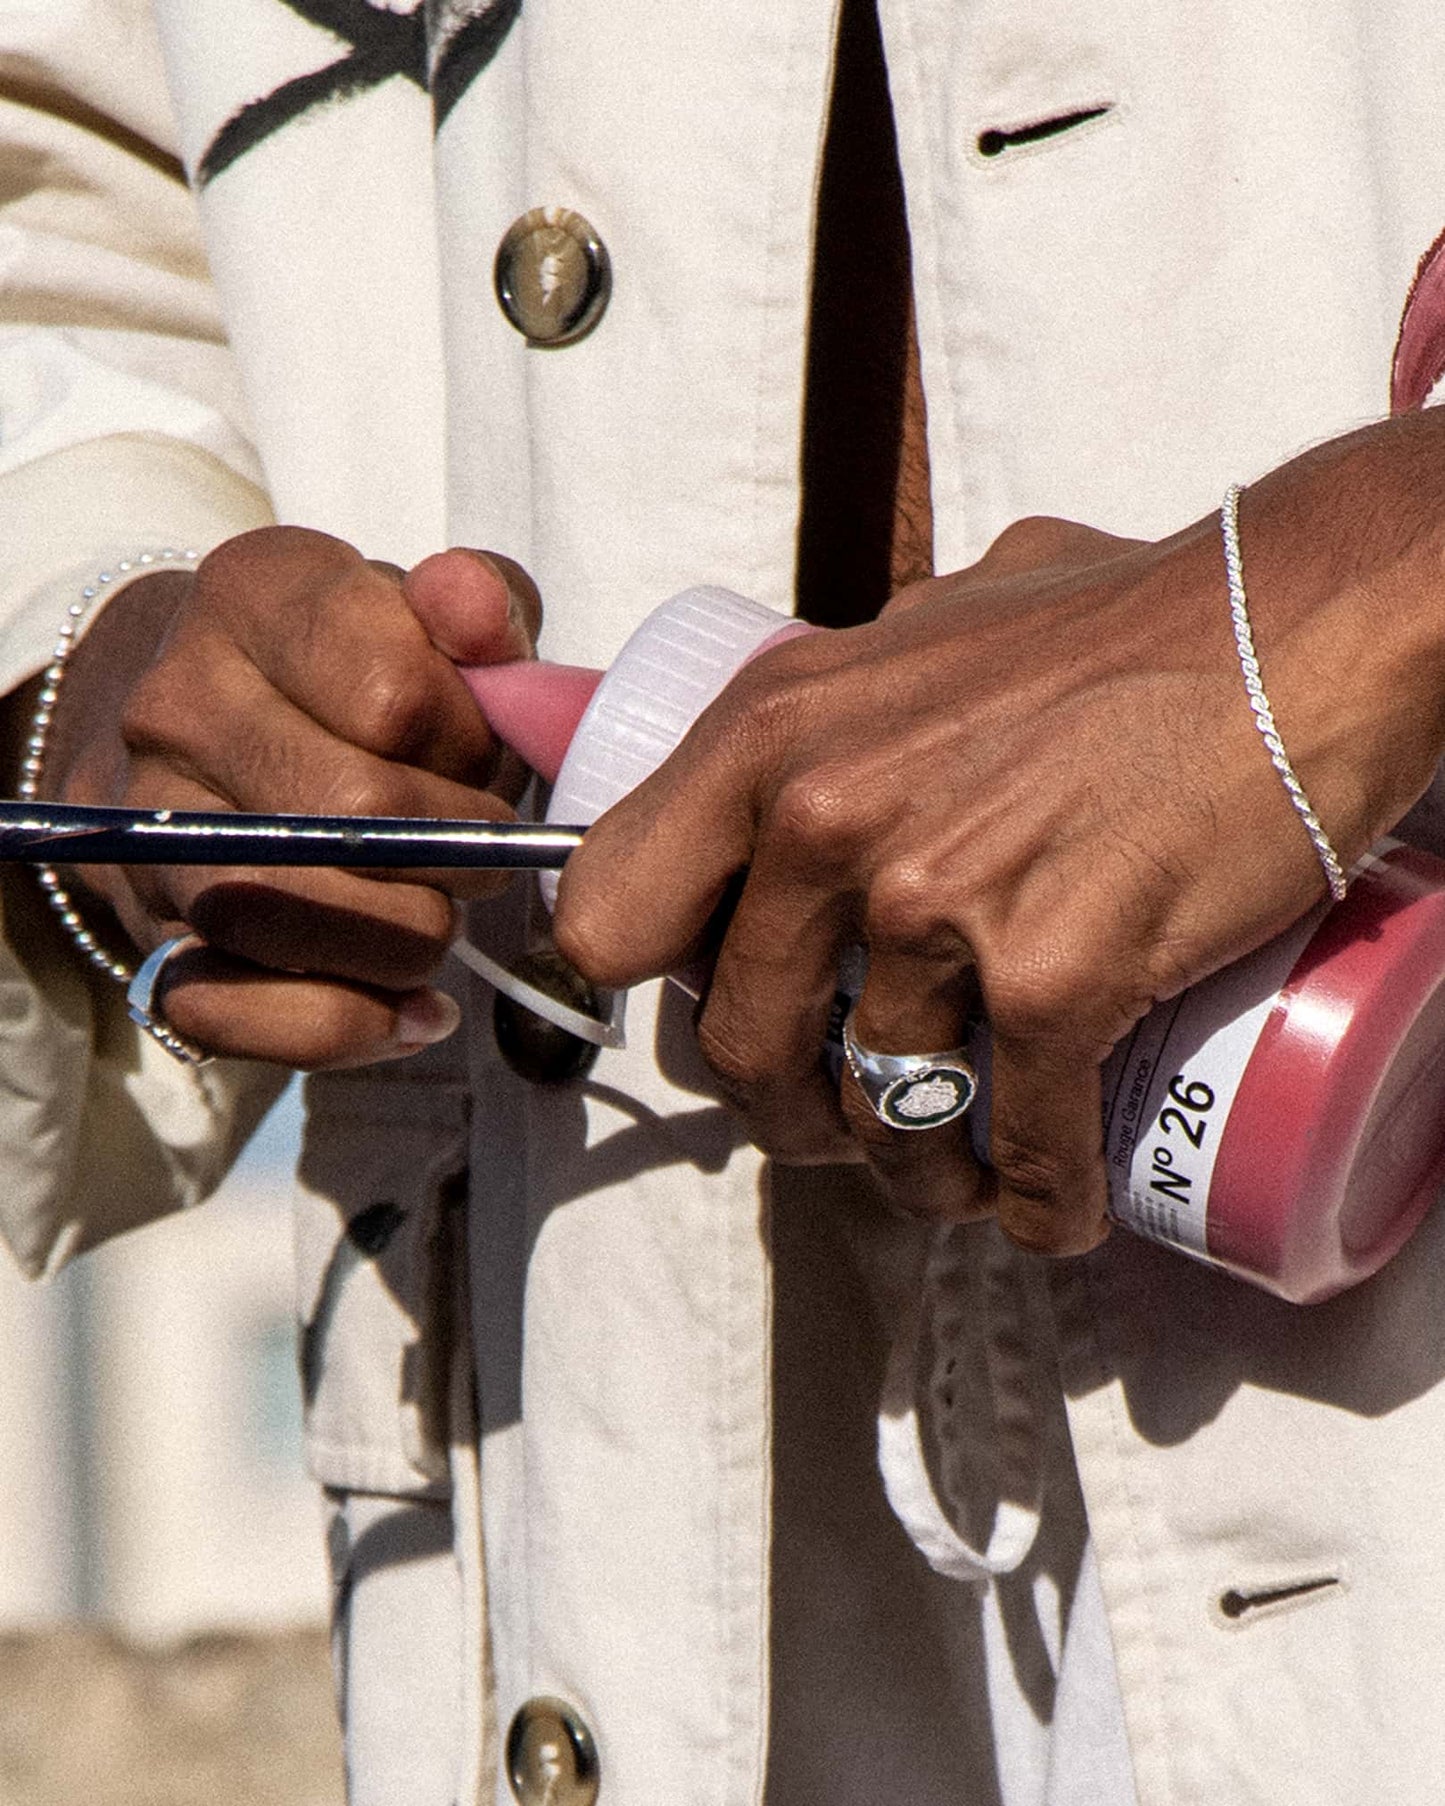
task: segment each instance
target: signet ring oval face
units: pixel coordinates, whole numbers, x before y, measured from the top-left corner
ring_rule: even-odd
[[[853,1013],[851,1009],[843,1027],[843,1046],[848,1065],[860,1089],[877,1118],[889,1127],[909,1132],[940,1127],[965,1115],[978,1094],[978,1074],[962,1048],[918,1054],[891,1054],[872,1051],[858,1042],[853,1030]]]

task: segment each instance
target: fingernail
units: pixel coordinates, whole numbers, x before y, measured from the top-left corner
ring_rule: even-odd
[[[506,590],[507,600],[508,623],[510,628],[530,649],[531,645],[531,632],[527,606],[525,600],[509,583]]]
[[[519,602],[508,579],[506,571],[486,553],[468,548],[461,548],[462,553],[491,577],[500,587],[505,597],[508,619],[519,618]]]
[[[462,1011],[456,1000],[446,993],[434,990],[416,992],[407,998],[398,1009],[394,1039],[401,1046],[414,1048],[431,1045],[443,1040],[453,1033],[461,1023]]]

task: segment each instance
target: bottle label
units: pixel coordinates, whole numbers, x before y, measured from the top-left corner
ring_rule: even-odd
[[[1109,1175],[1111,1216],[1132,1231],[1207,1260],[1210,1187],[1225,1125],[1244,1073],[1281,990],[1326,910],[1322,904],[1282,936],[1151,1011],[1116,1049],[1104,1067],[1105,1156]]]
[[[1226,1126],[1245,1073],[1273,1010],[1288,1007],[1280,993],[1332,904],[1326,899],[1279,937],[1149,1012],[1114,1050],[1102,1070],[1104,1141],[1112,1219],[1134,1232],[1216,1265],[1208,1244],[1210,1193]],[[968,1119],[975,1155],[987,1165],[991,1076],[990,1041],[986,1021],[971,1023],[966,1048],[978,1074],[978,1091]],[[862,991],[867,955],[857,948],[843,964],[829,1028],[827,1055],[835,1079],[842,1069],[841,1026],[848,1009]],[[1400,842],[1385,838],[1350,869],[1352,880],[1374,869]]]

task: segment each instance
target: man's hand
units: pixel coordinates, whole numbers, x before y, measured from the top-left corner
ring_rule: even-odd
[[[246,534],[217,549],[194,574],[158,573],[133,581],[112,600],[70,660],[41,785],[48,797],[137,807],[507,818],[518,774],[487,728],[451,661],[478,663],[530,656],[541,614],[535,588],[511,562],[456,550],[428,559],[405,576],[320,533],[278,528]],[[127,937],[141,953],[190,925],[207,943],[167,964],[163,1013],[177,1032],[207,1051],[265,1058],[304,1068],[356,1064],[413,1051],[456,1026],[455,1004],[428,985],[455,932],[453,896],[480,895],[506,881],[491,874],[182,868],[91,869],[68,878],[88,915],[100,900],[114,914],[101,938]]]
[[[1006,533],[977,567],[905,591],[876,624],[784,644],[742,672],[664,767],[592,829],[563,877],[555,926],[562,951],[595,983],[614,986],[684,966],[731,906],[698,1026],[704,1049],[764,1149],[789,1162],[865,1156],[903,1208],[961,1218],[994,1210],[1018,1243],[1055,1254],[1085,1250],[1106,1233],[1099,1063],[1147,1009],[1278,933],[1325,893],[1320,863],[1254,727],[1231,630],[1216,515],[1157,545],[1118,541],[1063,522],[1027,521]],[[1445,742],[1442,413],[1376,428],[1298,460],[1248,492],[1242,508],[1244,559],[1264,680],[1295,767],[1346,864],[1396,821],[1425,786]],[[954,1047],[980,1004],[993,1034],[990,1171],[973,1161],[965,1124],[906,1134],[880,1125],[850,1079],[835,1093],[818,1060],[841,955],[862,942],[871,963],[855,1020],[859,1042],[884,1052]]]

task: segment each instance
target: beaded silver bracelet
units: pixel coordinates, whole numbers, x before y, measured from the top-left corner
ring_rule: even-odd
[[[79,597],[70,604],[42,680],[36,709],[30,723],[17,791],[21,801],[37,801],[51,724],[63,680],[83,624],[92,611],[123,583],[140,574],[164,568],[194,568],[200,557],[196,551],[168,548],[142,552],[114,563],[81,588]],[[136,977],[136,968],[103,947],[85,923],[53,865],[39,864],[33,868],[47,901],[89,964],[127,988]],[[146,1033],[174,1057],[188,1064],[202,1065],[207,1057],[177,1034],[158,1016],[133,1016]]]
[[[1239,533],[1238,507],[1242,489],[1238,483],[1229,485],[1219,512],[1231,616],[1238,654],[1255,722],[1288,794],[1307,831],[1325,873],[1331,895],[1338,902],[1347,894],[1347,878],[1339,859],[1288,758],[1263,687],[1258,659],[1255,653],[1245,591]]]

